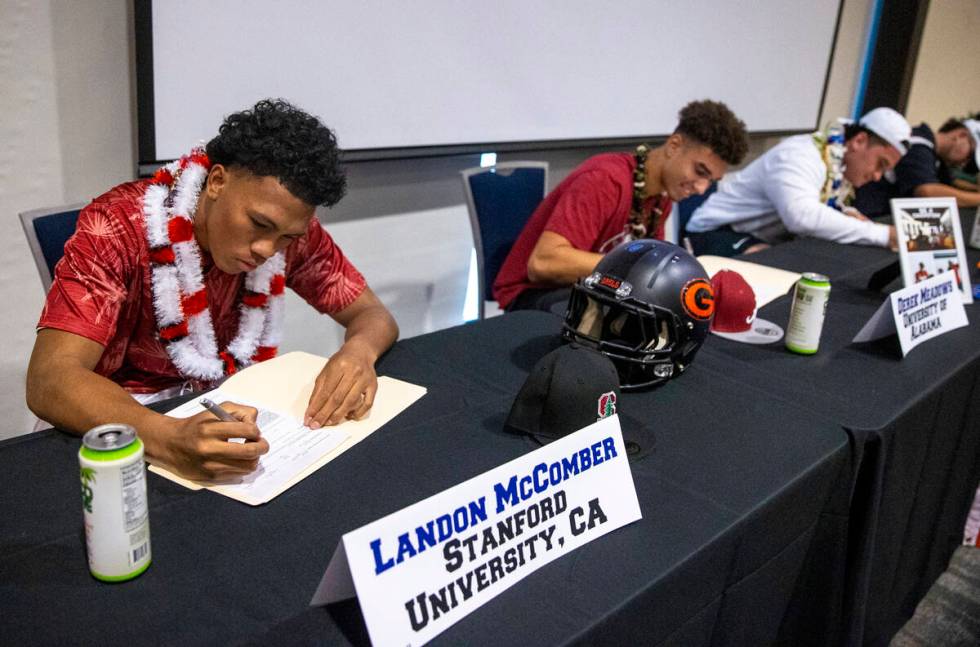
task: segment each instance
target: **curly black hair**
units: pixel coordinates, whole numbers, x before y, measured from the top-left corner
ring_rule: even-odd
[[[745,125],[724,103],[710,100],[702,100],[689,103],[679,111],[679,122],[674,132],[697,141],[709,148],[724,161],[731,165],[739,165],[748,151],[748,143]]]
[[[334,133],[317,119],[282,99],[267,99],[257,102],[253,108],[234,113],[226,117],[219,129],[219,134],[206,144],[206,151],[211,163],[244,169],[257,176],[271,176],[276,178],[296,197],[310,205],[332,206],[342,198],[346,190],[346,177],[339,161],[339,150]]]

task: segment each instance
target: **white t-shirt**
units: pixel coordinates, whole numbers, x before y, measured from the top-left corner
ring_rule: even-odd
[[[889,238],[888,226],[849,217],[821,202],[819,194],[827,178],[827,169],[811,135],[803,134],[785,139],[740,171],[725,175],[718,185],[718,189],[695,211],[687,225],[687,230],[694,232],[707,232],[729,224],[737,232],[754,234],[764,240],[772,240],[787,232],[797,235],[814,237],[841,243],[871,244],[887,247]]]

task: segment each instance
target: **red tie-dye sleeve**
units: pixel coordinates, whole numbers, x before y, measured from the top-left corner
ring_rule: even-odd
[[[80,213],[75,233],[66,243],[63,257],[55,267],[54,278],[38,323],[38,328],[52,328],[74,333],[106,346],[115,334],[121,310],[127,298],[129,279],[140,242],[134,235],[125,215],[116,212],[123,207],[96,202],[83,209]]]
[[[364,278],[320,224],[314,216],[309,225],[306,234],[287,249],[286,284],[318,311],[327,314],[338,313],[356,300],[364,290],[367,284]]]

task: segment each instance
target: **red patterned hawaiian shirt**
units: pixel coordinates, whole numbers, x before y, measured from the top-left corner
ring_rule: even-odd
[[[81,211],[75,233],[65,246],[64,256],[55,269],[55,276],[37,327],[64,330],[95,341],[106,348],[95,370],[134,393],[151,393],[186,382],[171,361],[157,335],[142,207],[147,181],[119,185],[96,199]],[[286,284],[319,311],[326,314],[339,312],[356,300],[366,287],[366,281],[314,217],[305,235],[286,248]],[[209,307],[219,348],[226,348],[238,329],[238,307],[245,274],[229,275],[217,268],[202,249],[206,290],[209,295]]]

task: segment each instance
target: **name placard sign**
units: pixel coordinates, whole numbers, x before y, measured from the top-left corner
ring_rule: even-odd
[[[954,329],[968,325],[967,317],[955,278],[951,273],[945,273],[922,281],[892,293],[854,338],[855,342],[871,341],[897,332],[903,356],[921,343]]]
[[[611,416],[485,473],[344,535],[334,554],[310,605],[321,605],[357,596],[373,645],[418,645],[426,642],[542,566],[611,531],[641,518],[639,507],[617,416]]]

